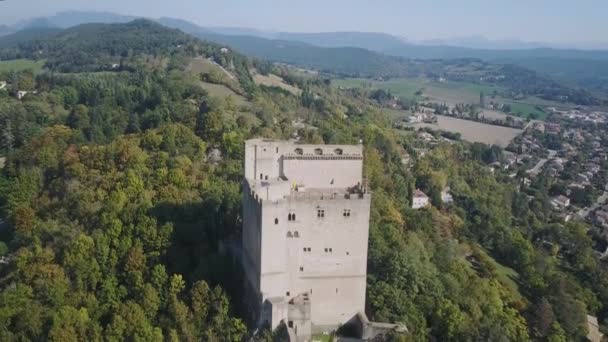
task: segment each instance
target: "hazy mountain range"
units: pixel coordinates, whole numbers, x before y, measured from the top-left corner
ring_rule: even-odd
[[[528,42],[516,39],[504,40],[492,40],[482,36],[460,37],[446,39],[414,40],[383,33],[355,32],[292,33],[288,32],[272,31],[238,27],[205,27],[206,30],[225,35],[253,36],[267,39],[300,41],[323,47],[341,47],[345,46],[366,48],[372,50],[384,52],[397,51],[401,45],[428,46],[435,46],[490,50],[523,50],[544,48],[561,49],[572,49],[584,46],[587,51],[592,44],[576,46],[559,45],[540,42]],[[28,19],[11,26],[0,25],[0,35],[18,31],[26,28],[48,26],[53,27],[66,28],[85,23],[122,23],[131,21],[139,17],[106,12],[66,11],[48,17]],[[190,24],[198,27],[198,24],[190,23]]]
[[[589,50],[563,49],[548,47],[541,43],[528,43],[515,40],[511,41],[492,41],[480,36],[460,39],[411,42],[404,38],[382,33],[355,32],[291,33],[285,32],[265,31],[245,28],[205,27],[185,20],[173,18],[159,18],[154,20],[166,26],[178,29],[201,38],[227,45],[246,54],[275,61],[303,64],[309,59],[318,59],[330,57],[365,61],[364,57],[372,52],[385,55],[419,59],[451,59],[474,58],[494,63],[514,64],[531,69],[576,86],[592,87],[602,91],[608,89],[608,50]],[[0,36],[25,29],[31,33],[31,29],[52,28],[66,28],[85,23],[125,23],[137,17],[104,12],[63,12],[52,16],[24,21],[10,27],[0,26]],[[386,60],[381,56],[374,56],[375,61]]]

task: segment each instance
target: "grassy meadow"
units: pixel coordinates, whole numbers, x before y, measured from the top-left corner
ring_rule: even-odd
[[[41,71],[43,67],[45,62],[44,60],[36,61],[24,59],[20,59],[16,60],[0,61],[0,73],[7,72],[15,71],[32,70],[35,74]]]

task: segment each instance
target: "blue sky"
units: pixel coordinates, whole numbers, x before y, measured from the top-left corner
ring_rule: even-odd
[[[364,31],[385,32],[416,40],[476,36],[483,36],[493,39],[516,39],[554,43],[608,43],[608,0],[354,0],[175,0],[167,1],[149,0],[0,0],[0,24],[11,24],[19,20],[69,10],[92,10],[151,17],[169,16],[190,20],[204,26],[228,26],[247,27],[270,30],[313,32],[328,31]]]

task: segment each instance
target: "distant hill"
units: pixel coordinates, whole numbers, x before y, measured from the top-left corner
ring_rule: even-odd
[[[552,47],[551,44],[532,42],[527,42],[515,39],[507,40],[491,40],[482,36],[472,36],[470,37],[461,37],[446,39],[440,39],[417,41],[416,44],[423,45],[439,45],[461,47],[475,49],[509,50],[524,49],[530,49]]]
[[[33,40],[46,38],[51,36],[61,31],[61,29],[57,28],[31,28],[23,30],[17,32],[5,35],[0,37],[0,48],[12,48],[17,47],[21,43],[27,42]]]
[[[0,36],[3,36],[12,33],[13,31],[10,26],[4,25],[0,25]]]
[[[37,31],[30,29],[0,38],[0,60],[15,59],[24,59],[44,60],[46,70],[64,73],[133,71],[143,62],[153,66],[164,65],[173,61],[181,62],[196,57],[204,56],[213,60],[213,64],[229,70],[237,78],[239,91],[246,91],[255,85],[249,72],[251,65],[250,59],[234,51],[229,53],[222,51],[222,45],[211,42],[205,42],[193,36],[176,29],[169,28],[156,22],[144,19],[137,19],[127,23],[103,24],[83,24],[65,29],[41,29]],[[9,46],[2,47],[2,43]]]
[[[403,45],[403,40],[394,36],[388,34],[380,33],[352,32],[307,33],[286,33],[284,32],[277,35],[276,39],[304,42],[313,45],[324,47],[356,47],[381,52],[397,49]]]
[[[201,38],[230,46],[242,53],[258,58],[272,61],[298,65],[303,67],[312,68],[322,71],[352,76],[372,77],[404,75],[407,64],[403,59],[389,56],[361,48],[346,47],[340,48],[325,48],[298,42],[278,40],[272,40],[250,36],[230,36],[207,32],[202,32],[195,35]]]
[[[144,20],[137,20],[124,24],[83,24],[63,30],[53,29],[30,29],[0,38],[0,47],[8,47],[13,48],[0,52],[0,58],[5,54],[17,53],[16,58],[46,59],[46,67],[52,70],[64,72],[93,71],[100,70],[129,56],[142,54],[157,55],[169,52],[176,49],[180,46],[194,43],[197,39],[178,30],[168,28],[152,21]]]
[[[138,17],[122,15],[108,12],[73,11],[68,11],[66,12],[62,12],[52,16],[25,20],[12,27],[14,31],[20,30],[33,27],[40,27],[42,22],[46,22],[47,26],[62,28],[67,28],[83,24],[94,23],[104,23],[108,24],[115,23],[124,23],[132,21]]]

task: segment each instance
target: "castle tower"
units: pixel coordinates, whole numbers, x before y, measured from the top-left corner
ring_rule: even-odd
[[[311,331],[328,331],[349,320],[365,309],[366,274],[371,195],[364,190],[362,173],[363,163],[362,146],[338,145],[301,145],[283,141],[256,139],[245,142],[245,170],[243,208],[243,262],[255,314],[259,324],[268,324],[274,330],[282,320],[298,336],[297,340],[305,340]]]

